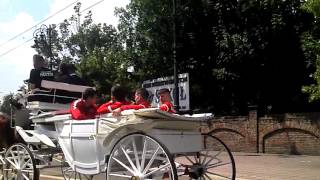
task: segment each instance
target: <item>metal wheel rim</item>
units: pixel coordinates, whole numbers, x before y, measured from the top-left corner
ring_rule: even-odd
[[[185,180],[190,179],[208,180],[215,179],[219,179],[223,180],[226,179],[234,180],[236,176],[236,172],[234,159],[232,154],[226,145],[219,139],[215,137],[208,135],[203,135],[203,150],[197,153],[183,154],[178,155],[176,159],[175,159],[178,171],[179,179]],[[210,146],[210,140],[213,141]]]
[[[64,157],[61,163],[61,171],[64,179],[67,180],[91,180],[92,178],[92,176],[82,174],[75,171],[70,167],[66,161],[64,161]]]
[[[16,179],[23,180],[33,180],[38,179],[38,175],[36,167],[35,161],[31,152],[25,145],[21,144],[17,144],[13,145],[6,151],[5,156],[5,165],[3,165],[3,176],[4,180]]]
[[[108,162],[107,175],[108,180],[118,179],[116,180],[124,179],[139,180],[160,179],[164,179],[177,180],[176,169],[174,164],[173,159],[167,149],[160,143],[155,140],[151,137],[146,135],[137,133],[126,136],[119,140],[114,147],[110,155]]]

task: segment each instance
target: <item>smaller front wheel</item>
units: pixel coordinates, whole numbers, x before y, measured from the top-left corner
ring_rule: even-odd
[[[3,179],[5,180],[9,180],[13,179],[20,180],[26,179],[31,180],[38,180],[39,178],[39,171],[36,167],[36,163],[32,153],[26,145],[18,143],[20,144],[15,144],[10,147],[9,148],[6,152],[4,158],[5,163],[3,166]]]
[[[151,179],[158,180],[162,179],[173,180],[177,180],[176,168],[172,157],[168,150],[160,143],[151,137],[140,133],[135,133],[124,137],[117,142],[114,147],[111,153],[108,161],[107,176],[107,180],[131,180],[144,180]]]

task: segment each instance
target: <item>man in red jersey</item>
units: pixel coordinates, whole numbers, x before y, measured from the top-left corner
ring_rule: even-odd
[[[171,102],[171,98],[169,89],[165,88],[162,89],[161,88],[159,92],[161,105],[159,108],[160,110],[171,113],[175,113],[175,111],[172,103]]]
[[[117,109],[113,111],[113,115],[115,116],[119,116],[121,113],[121,111],[132,109],[137,110],[145,108],[149,108],[150,106],[150,102],[148,101],[149,95],[148,91],[144,88],[139,88],[141,89],[137,89],[135,93],[135,103],[131,105],[124,105]]]
[[[87,88],[89,89],[86,89],[83,95],[83,98],[75,101],[71,104],[71,108],[70,111],[73,119],[77,120],[94,119],[96,115],[97,111],[96,101],[97,99],[97,95],[95,90],[91,88]]]
[[[111,88],[111,100],[108,102],[104,104],[103,104],[98,108],[97,113],[99,114],[112,113],[115,109],[119,108],[124,105],[128,105],[132,103],[131,102],[126,100],[127,94],[127,90],[120,86],[115,86]]]

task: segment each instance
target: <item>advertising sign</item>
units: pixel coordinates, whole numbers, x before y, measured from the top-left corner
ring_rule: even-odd
[[[159,90],[165,88],[169,89],[170,90],[172,102],[173,102],[174,96],[174,77],[172,76],[170,77],[166,77],[150,80],[144,81],[142,85],[142,87],[147,89],[151,95],[150,99],[152,100],[152,107],[158,107],[160,102],[159,99]],[[190,110],[189,91],[189,76],[188,72],[183,74],[179,74],[179,79],[178,83],[179,89],[179,99],[180,111],[186,111]]]

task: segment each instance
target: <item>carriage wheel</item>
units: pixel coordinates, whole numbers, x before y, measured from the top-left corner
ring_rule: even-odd
[[[3,166],[3,179],[6,180],[16,179],[27,180],[38,180],[39,178],[39,171],[36,167],[36,163],[32,153],[26,145],[18,143],[20,144],[15,144],[10,147],[9,148],[6,152],[4,157],[5,163]]]
[[[235,162],[232,154],[227,146],[219,139],[213,136],[209,135],[202,135],[203,149],[202,151],[195,153],[184,154],[177,155],[175,160],[178,171],[179,179],[184,180],[191,179],[206,180],[217,179],[221,180],[226,179],[235,180],[236,174]]]
[[[135,133],[124,137],[119,140],[115,145],[109,157],[108,163],[107,174],[107,180],[120,180],[124,179],[135,180],[144,180],[153,179],[158,180],[162,179],[173,180],[178,180],[175,165],[172,157],[167,148],[157,141],[151,137],[143,134]]]
[[[92,180],[93,178],[93,176],[87,175],[82,174],[75,171],[74,171],[64,159],[64,156],[63,159],[61,163],[61,171],[64,179],[67,180]]]

